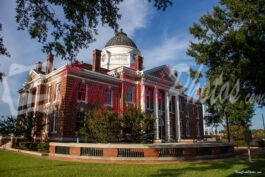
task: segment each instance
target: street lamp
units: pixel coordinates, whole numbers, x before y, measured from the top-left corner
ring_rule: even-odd
[[[228,141],[230,144],[230,133],[229,124],[228,115],[227,117],[228,110],[226,106],[224,110],[224,114],[226,121],[227,131]]]

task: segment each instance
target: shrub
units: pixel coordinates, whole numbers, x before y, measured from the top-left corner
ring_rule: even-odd
[[[19,149],[27,150],[32,151],[47,152],[48,152],[49,148],[49,143],[44,143],[28,142],[20,142],[19,145]]]
[[[38,151],[41,152],[49,152],[49,143],[47,142],[43,143],[39,143],[37,146]]]
[[[265,140],[263,139],[264,140],[259,140],[258,143],[259,147],[265,147]]]

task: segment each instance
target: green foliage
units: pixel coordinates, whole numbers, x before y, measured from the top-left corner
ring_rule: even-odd
[[[262,129],[253,129],[255,130],[251,130],[252,135],[255,141],[256,140],[257,141],[263,139],[264,138],[265,140],[265,131]]]
[[[10,56],[9,52],[8,52],[6,47],[4,46],[3,39],[2,35],[0,34],[0,55],[4,55],[10,57]],[[0,82],[2,82],[2,79],[4,75],[4,73],[0,72]],[[0,22],[0,33],[2,31],[2,25]]]
[[[73,61],[81,48],[87,48],[90,43],[96,41],[94,36],[98,34],[98,25],[106,25],[115,30],[119,29],[117,21],[121,18],[121,14],[119,14],[119,4],[124,0],[93,0],[95,1],[87,0],[78,1],[52,0],[39,0],[37,1],[27,0],[17,1],[16,13],[16,20],[18,24],[18,29],[23,30],[27,29],[31,37],[39,40],[37,41],[43,44],[43,52],[48,53],[55,52],[56,57],[60,55],[63,59]],[[159,10],[164,10],[173,3],[168,0],[149,0],[149,1],[154,1],[154,5]]]
[[[91,138],[97,142],[100,143],[106,143],[111,140],[115,140],[119,138],[121,132],[120,131],[120,124],[118,116],[111,108],[107,107],[103,109],[96,108],[91,110],[87,113],[87,117],[86,126],[82,128],[80,133],[84,136],[85,139]]]
[[[142,113],[140,109],[136,109],[136,108],[132,106],[128,106],[121,115],[119,115],[113,111],[109,106],[103,109],[96,108],[90,110],[87,114],[86,124],[85,127],[81,128],[80,134],[87,140],[91,138],[98,143],[106,143],[110,141],[119,141],[121,140],[139,143],[141,142],[144,143],[152,141],[154,133],[153,127],[154,121],[154,117],[145,113]]]
[[[0,55],[4,55],[10,57],[10,55],[7,50],[3,43],[3,38],[1,34],[0,35]],[[2,30],[2,25],[0,22],[0,33]]]
[[[38,143],[32,142],[20,142],[19,144],[19,148],[24,150],[37,151],[37,147]]]
[[[263,139],[264,140],[259,140],[258,142],[258,146],[261,147],[265,147],[265,140]]]
[[[34,151],[45,152],[49,152],[49,143],[47,142],[43,143],[33,142],[21,142],[20,141],[19,146],[18,148],[24,150]]]
[[[43,143],[38,143],[37,146],[37,150],[40,152],[49,152],[49,142],[45,142]]]
[[[204,64],[208,69],[205,74],[205,76],[210,84],[213,84],[220,75],[224,76],[222,84],[228,83],[230,87],[229,94],[238,81],[240,81],[240,97],[245,98],[248,93],[252,93],[264,95],[265,65],[264,55],[265,51],[265,32],[265,16],[264,12],[265,4],[265,0],[243,0],[239,1],[229,0],[220,0],[221,7],[214,7],[212,14],[208,13],[204,15],[200,18],[200,24],[195,23],[190,29],[190,33],[196,38],[196,42],[191,42],[187,54],[193,57],[197,64]],[[215,89],[218,94],[220,94],[222,86]],[[264,99],[259,102],[259,104],[264,104]],[[228,96],[226,100],[230,99]]]
[[[125,140],[137,143],[142,142],[150,142],[153,138],[154,132],[153,125],[155,120],[153,116],[146,113],[141,112],[141,110],[136,108],[133,106],[128,106],[124,111],[121,120],[122,124],[123,136]]]
[[[17,119],[17,124],[16,129],[18,133],[18,135],[20,135],[24,136],[27,140],[32,141],[34,136],[41,132],[42,128],[43,129],[44,124],[42,118],[42,113],[35,113],[35,116],[32,111],[28,113],[23,115],[20,115]]]
[[[0,135],[6,136],[11,134],[12,132],[16,137],[18,133],[18,132],[16,128],[17,123],[17,119],[11,116],[6,117],[6,118],[3,116],[2,115],[0,122]]]

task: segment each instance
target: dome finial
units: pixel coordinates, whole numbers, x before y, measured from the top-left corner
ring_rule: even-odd
[[[120,28],[120,32],[123,33],[123,28]]]

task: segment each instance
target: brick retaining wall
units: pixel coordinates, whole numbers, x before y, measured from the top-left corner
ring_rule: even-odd
[[[200,156],[198,157],[220,156],[234,152],[234,144],[212,143],[208,143],[186,144],[171,143],[157,144],[100,144],[78,143],[50,143],[49,150],[49,154],[65,154],[75,156],[97,157],[112,158],[143,158],[141,159],[148,158],[158,158],[163,159],[164,157],[181,158],[186,158],[184,157],[190,158]],[[82,154],[81,151],[82,148],[87,150],[87,152]]]

